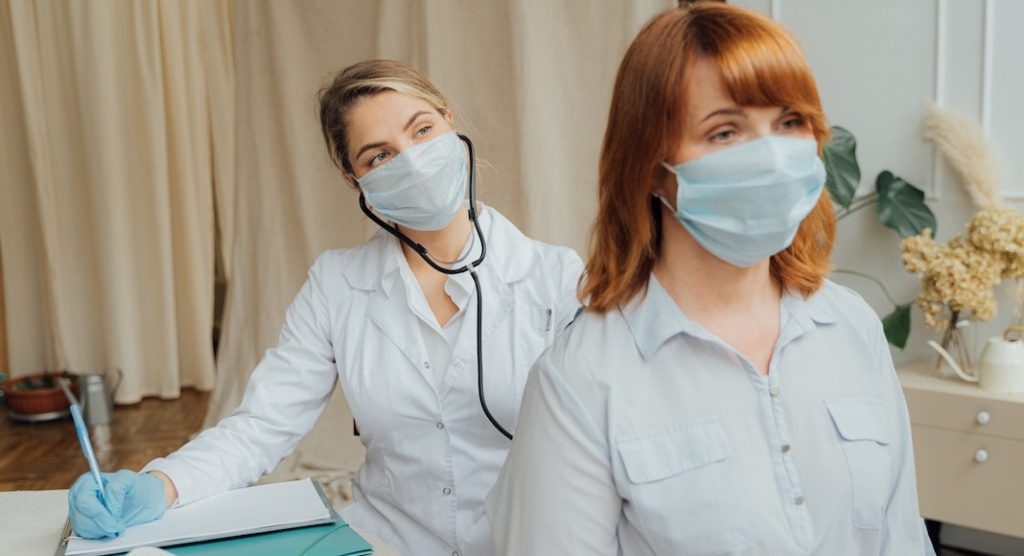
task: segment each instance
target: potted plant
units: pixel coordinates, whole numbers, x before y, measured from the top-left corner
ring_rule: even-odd
[[[933,231],[937,228],[935,216],[925,202],[925,196],[923,191],[888,170],[881,171],[876,178],[874,192],[857,199],[856,194],[861,178],[860,168],[856,156],[856,141],[852,133],[842,127],[834,126],[831,130],[831,137],[823,152],[823,159],[828,173],[825,186],[836,208],[837,220],[842,220],[863,209],[874,206],[880,224],[893,230],[903,239],[929,230]],[[894,299],[882,281],[866,273],[857,270],[838,268],[832,272],[855,276],[873,281],[881,290],[893,307],[892,312],[882,318],[885,335],[889,343],[901,349],[905,347],[910,331],[911,322],[910,313],[912,302],[900,303]]]
[[[11,410],[16,413],[24,415],[37,415],[67,410],[70,404],[57,382],[57,378],[63,378],[69,381],[72,393],[78,397],[78,376],[65,371],[44,371],[44,372],[7,380],[0,382],[0,389],[6,398]]]

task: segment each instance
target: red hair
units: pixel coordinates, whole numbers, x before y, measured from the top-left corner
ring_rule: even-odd
[[[685,91],[690,69],[700,55],[711,60],[720,68],[729,93],[736,103],[747,106],[786,106],[804,116],[821,150],[829,133],[812,73],[795,40],[782,26],[752,11],[719,3],[697,3],[688,7],[668,9],[649,21],[630,45],[617,74],[599,165],[599,206],[580,294],[590,310],[603,313],[623,304],[644,291],[660,251],[660,207],[651,195],[664,174],[660,164],[678,145],[687,119]],[[802,223],[791,246],[770,258],[771,273],[784,287],[808,296],[818,290],[831,267],[829,261],[835,234],[835,218],[829,196],[823,193],[818,203]]]

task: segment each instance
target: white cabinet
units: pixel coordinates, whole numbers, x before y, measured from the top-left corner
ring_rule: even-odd
[[[993,394],[958,379],[937,378],[930,375],[935,359],[929,358],[911,363],[898,370],[910,413],[914,445],[920,509],[925,518],[1011,536],[1024,537],[1024,395]]]

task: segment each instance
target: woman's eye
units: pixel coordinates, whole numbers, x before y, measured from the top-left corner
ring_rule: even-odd
[[[781,125],[782,129],[788,130],[802,128],[804,125],[804,121],[802,117],[794,117],[783,121]]]
[[[425,136],[431,130],[433,126],[431,125],[426,125],[422,127],[418,129],[417,128],[416,135],[419,137]]]
[[[369,159],[368,163],[370,167],[378,165],[384,161],[387,157],[387,153],[381,152]]]
[[[728,142],[736,136],[736,131],[729,129],[731,130],[725,130],[714,133],[711,137],[711,142],[721,143]]]

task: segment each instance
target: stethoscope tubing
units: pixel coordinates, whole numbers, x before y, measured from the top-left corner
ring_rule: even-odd
[[[364,194],[360,193],[359,200],[360,208],[370,219],[410,248],[435,270],[449,276],[468,272],[472,278],[476,292],[477,308],[476,330],[477,352],[477,373],[479,401],[484,414],[497,431],[510,440],[514,436],[498,422],[487,405],[484,384],[484,370],[482,344],[482,316],[483,312],[482,289],[476,270],[483,262],[487,252],[485,239],[480,226],[476,210],[476,171],[474,146],[469,138],[460,132],[456,134],[466,144],[469,152],[469,200],[468,215],[480,244],[480,253],[476,260],[454,268],[447,268],[431,257],[425,247],[411,239],[399,229],[397,225],[386,222],[373,212],[366,203]]]

